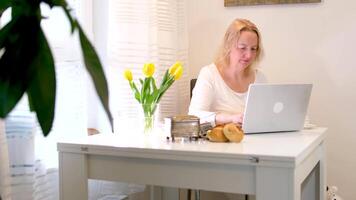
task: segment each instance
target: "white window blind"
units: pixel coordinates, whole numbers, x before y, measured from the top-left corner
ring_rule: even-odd
[[[153,62],[157,68],[154,76],[159,84],[163,75],[168,68],[178,60],[182,62],[184,66],[184,72],[182,78],[175,82],[162,98],[159,107],[159,119],[168,116],[179,114],[186,114],[189,101],[189,88],[187,54],[187,36],[185,8],[185,1],[179,0],[109,0],[108,47],[109,80],[110,84],[111,105],[114,116],[118,116],[123,113],[127,117],[137,117],[141,110],[138,103],[134,98],[128,83],[123,77],[123,71],[128,68],[132,69],[134,81],[139,84],[138,78],[143,78],[142,69],[144,63],[149,62]]]

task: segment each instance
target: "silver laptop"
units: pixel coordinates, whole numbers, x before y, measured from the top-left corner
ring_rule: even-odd
[[[251,84],[248,91],[242,127],[245,133],[261,133],[270,132],[293,131],[297,131],[303,128],[312,88],[312,84]]]

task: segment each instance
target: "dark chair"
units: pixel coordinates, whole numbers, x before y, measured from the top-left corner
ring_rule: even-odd
[[[192,98],[192,93],[193,89],[195,86],[197,79],[195,78],[196,79],[191,79],[190,82],[190,98]]]

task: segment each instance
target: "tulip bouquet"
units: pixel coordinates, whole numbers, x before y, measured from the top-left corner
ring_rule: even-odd
[[[183,71],[183,65],[179,62],[174,63],[165,73],[162,80],[160,85],[157,87],[155,78],[153,76],[155,69],[155,65],[152,63],[148,63],[144,64],[143,69],[143,73],[146,77],[143,79],[139,79],[140,84],[140,88],[138,88],[133,80],[132,72],[128,69],[124,71],[124,76],[126,80],[128,80],[131,89],[133,93],[135,99],[141,104],[143,111],[145,120],[144,129],[145,132],[149,132],[153,128],[154,118],[154,114],[156,110],[157,106],[163,95],[174,82],[174,81],[179,79],[182,75]]]

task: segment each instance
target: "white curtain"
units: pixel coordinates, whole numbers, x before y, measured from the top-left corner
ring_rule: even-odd
[[[10,171],[8,148],[5,130],[5,121],[2,119],[0,119],[0,167],[0,197],[4,197],[7,196],[11,194],[11,188],[10,186],[11,182],[10,175]]]
[[[44,160],[42,160],[35,154],[35,136],[36,124],[34,115],[29,112],[24,98],[6,118],[5,123],[6,141],[0,145],[8,145],[7,153],[9,160],[8,164],[9,170],[6,177],[4,178],[8,180],[4,188],[6,191],[2,195],[3,200],[11,200],[44,199],[49,200],[54,199],[58,199],[58,184],[57,169],[45,167]],[[1,152],[3,156],[6,152]]]
[[[144,63],[149,62],[153,62],[156,67],[155,77],[158,85],[163,75],[168,68],[178,60],[182,62],[185,70],[181,79],[175,82],[169,90],[164,95],[159,104],[159,119],[161,123],[164,117],[180,114],[186,114],[189,101],[189,93],[188,74],[189,70],[187,60],[187,30],[185,0],[109,0],[109,17],[108,57],[111,104],[116,127],[120,127],[131,124],[122,120],[132,119],[131,122],[137,122],[137,117],[141,110],[130,89],[128,83],[123,77],[123,71],[128,68],[132,70],[134,81],[138,82],[138,78],[143,78],[142,69]]]

